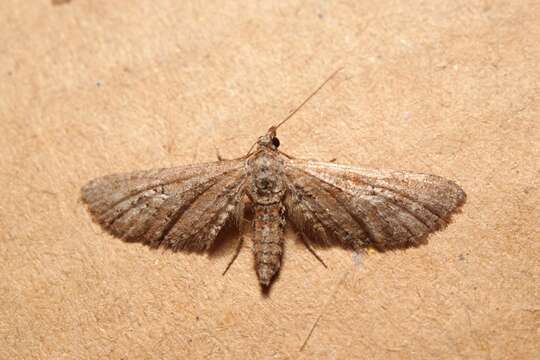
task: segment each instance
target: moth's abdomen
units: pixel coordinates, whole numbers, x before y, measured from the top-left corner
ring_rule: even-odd
[[[281,263],[281,259],[283,251],[283,232],[285,224],[285,207],[280,203],[266,205],[255,205],[254,210],[254,218],[253,222],[254,230],[253,249],[255,257],[255,263],[259,281],[264,286],[268,286],[275,274],[279,271]]]

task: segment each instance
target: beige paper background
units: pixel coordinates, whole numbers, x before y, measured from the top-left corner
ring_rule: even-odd
[[[27,2],[7,0],[0,11],[0,359],[48,359],[249,358],[254,359],[373,358],[396,359],[531,359],[540,357],[539,170],[540,7],[538,1],[361,1],[337,2],[315,1],[249,2],[215,1],[104,1],[74,0],[58,6],[44,0]],[[292,155],[366,166],[401,169],[438,174],[456,180],[468,193],[468,201],[451,226],[431,237],[428,246],[383,254],[372,252],[358,259],[340,248],[319,251],[331,269],[325,270],[288,231],[284,267],[268,298],[260,294],[248,242],[227,276],[220,276],[235,246],[232,240],[213,256],[165,253],[114,239],[92,224],[79,199],[79,188],[89,179],[107,173],[214,160],[217,148],[224,157],[242,156],[255,139],[283,117],[340,65],[346,68],[279,132],[283,150]]]

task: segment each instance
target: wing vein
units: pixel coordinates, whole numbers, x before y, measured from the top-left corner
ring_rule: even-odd
[[[362,218],[350,210],[349,206],[347,206],[347,202],[344,202],[341,198],[337,197],[327,189],[323,186],[322,189],[339,203],[345,210],[360,226],[364,231],[369,236],[372,241],[377,242],[377,238],[371,229]],[[322,179],[302,169],[298,168],[297,169],[309,176],[317,180],[326,185],[338,190],[339,192],[344,193],[342,189],[337,186]],[[379,217],[388,227],[392,228],[392,225],[387,222],[383,217]],[[391,234],[386,234],[389,236]]]
[[[201,229],[209,225],[210,224],[214,223],[221,213],[223,209],[227,207],[230,203],[230,200],[235,198],[239,194],[241,189],[242,189],[245,182],[245,178],[241,183],[238,184],[234,183],[227,186],[225,188],[217,197],[214,202],[217,202],[217,198],[218,199],[225,194],[230,191],[230,187],[238,186],[238,187],[235,193],[219,210],[214,214],[210,220],[204,223],[199,223],[197,228],[190,237],[184,239],[181,241],[185,244],[190,240],[194,238],[194,236],[199,234]],[[212,207],[210,206],[205,209],[207,211]],[[174,250],[178,250],[175,247]],[[206,191],[210,189],[209,187]]]
[[[446,223],[447,223],[443,216],[440,214],[429,205],[424,203],[424,202],[417,199],[415,199],[407,194],[398,190],[387,187],[380,185],[376,185],[378,186],[373,186],[374,188],[386,190],[401,196],[413,202],[418,204],[442,221]],[[365,182],[362,183],[366,184]]]
[[[129,205],[130,206],[117,214],[110,220],[108,222],[105,226],[111,227],[113,226],[115,222],[121,218],[130,211],[138,206],[146,200],[148,199],[143,196],[142,196],[138,198],[134,202]],[[109,208],[104,214],[105,217],[107,213],[108,212],[112,210],[113,210],[115,206]]]
[[[185,204],[174,211],[171,218],[166,224],[163,229],[159,237],[155,246],[159,247],[164,239],[170,232],[174,226],[179,220],[184,213],[191,207],[194,202],[198,199],[206,192],[216,185],[219,182],[214,181],[211,185],[205,188],[202,186],[202,190],[196,193],[194,197],[190,198]],[[200,185],[205,185],[214,180],[220,176],[224,175],[226,173],[223,173],[218,176],[213,177],[208,181]],[[187,190],[180,193],[180,194],[184,194]]]
[[[432,226],[428,225],[420,216],[412,211],[404,205],[396,201],[389,196],[382,193],[378,193],[377,195],[380,196],[390,202],[390,203],[403,210],[407,213],[413,217],[426,227],[426,228],[431,230]],[[420,204],[415,201],[413,202],[417,203],[425,209],[429,211],[429,210],[424,207]],[[411,198],[407,200],[413,201]],[[395,193],[396,194],[401,196],[401,194]],[[437,218],[439,218],[438,215]],[[405,226],[407,226],[406,223]]]
[[[348,215],[350,215],[353,220],[357,222],[363,232],[369,236],[372,240],[376,239],[371,231],[362,219],[360,219],[352,213],[342,200],[338,198],[324,187],[321,188],[328,194],[345,210]],[[308,172],[301,169],[297,169],[299,170],[307,175],[312,178],[323,183],[333,187],[342,192],[344,192],[340,188],[325,181],[313,175]],[[335,227],[339,229],[337,222],[330,216]],[[312,211],[312,215],[313,214],[320,220],[316,213]],[[322,222],[321,220],[321,224],[325,224]]]
[[[115,221],[120,218],[138,205],[140,200],[145,198],[143,196],[138,199],[126,209],[122,211],[114,217],[109,226],[112,226]],[[198,186],[202,187],[205,185],[210,183],[220,176],[228,174],[227,172],[215,176],[208,179],[204,182],[200,183],[193,187],[190,187],[174,195],[182,195],[189,191]],[[157,185],[156,185],[145,190],[137,192],[131,196],[124,197],[124,201],[139,194],[145,191],[157,189],[160,186],[164,186],[169,185],[174,183],[175,181]],[[123,201],[121,201],[115,204],[108,209],[104,214],[113,209]],[[207,191],[211,186],[203,191]],[[180,181],[177,178],[176,181]]]
[[[322,225],[325,230],[327,234],[329,229],[333,236],[334,236],[338,235],[330,228],[331,227],[325,226],[325,222],[321,219],[321,217],[317,215],[317,212],[313,210],[313,206],[309,203],[305,203],[307,204],[305,205],[309,207],[310,214]],[[328,217],[334,226],[334,228],[338,228],[337,223],[332,217]]]
[[[386,186],[380,185],[375,185],[367,182],[361,179],[360,181],[362,185],[371,187],[378,190],[385,190],[403,197],[413,202],[418,204],[433,215],[442,221],[447,223],[443,216],[438,211],[434,210],[431,206],[420,200],[414,198],[404,192]],[[340,189],[340,188],[330,183],[323,179],[322,179],[299,167],[295,167],[303,172],[312,176],[320,180],[329,185]]]
[[[184,179],[180,177],[174,179],[170,181],[164,182],[160,182],[157,179],[157,183],[155,182],[142,188],[137,188],[113,203],[107,210],[108,211],[115,207],[119,204],[128,199],[142,193],[143,192],[154,189],[160,186],[165,186],[173,184],[183,180],[185,181],[196,176],[192,176]],[[237,169],[235,168],[228,170],[209,178],[206,183],[211,181],[217,177],[225,175]],[[189,189],[184,190],[189,192]]]

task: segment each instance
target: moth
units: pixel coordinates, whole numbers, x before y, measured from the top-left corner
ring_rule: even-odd
[[[256,272],[261,286],[266,289],[280,269],[284,243],[284,229],[288,219],[310,251],[320,260],[311,245],[338,245],[357,251],[368,246],[381,250],[409,247],[424,243],[427,235],[446,226],[452,214],[465,202],[466,196],[463,190],[454,182],[438,176],[400,171],[381,170],[294,158],[279,150],[280,142],[276,135],[277,129],[289,119],[335,75],[336,71],[278,125],[272,127],[258,139],[246,155],[236,159],[176,167],[109,175],[92,180],[82,188],[82,198],[95,222],[113,235],[129,242],[139,242],[154,248],[162,247],[177,251],[208,251],[222,231],[230,225],[240,231],[240,240],[235,254],[227,268],[232,264],[241,248],[244,232],[241,225],[248,208],[251,215],[252,238]]]

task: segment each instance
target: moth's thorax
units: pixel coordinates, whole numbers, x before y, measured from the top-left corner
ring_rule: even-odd
[[[250,198],[255,204],[272,204],[281,202],[284,196],[286,189],[283,179],[282,160],[279,153],[269,149],[261,149],[261,151],[253,155],[247,162],[247,171],[250,177],[249,185],[247,191]]]

